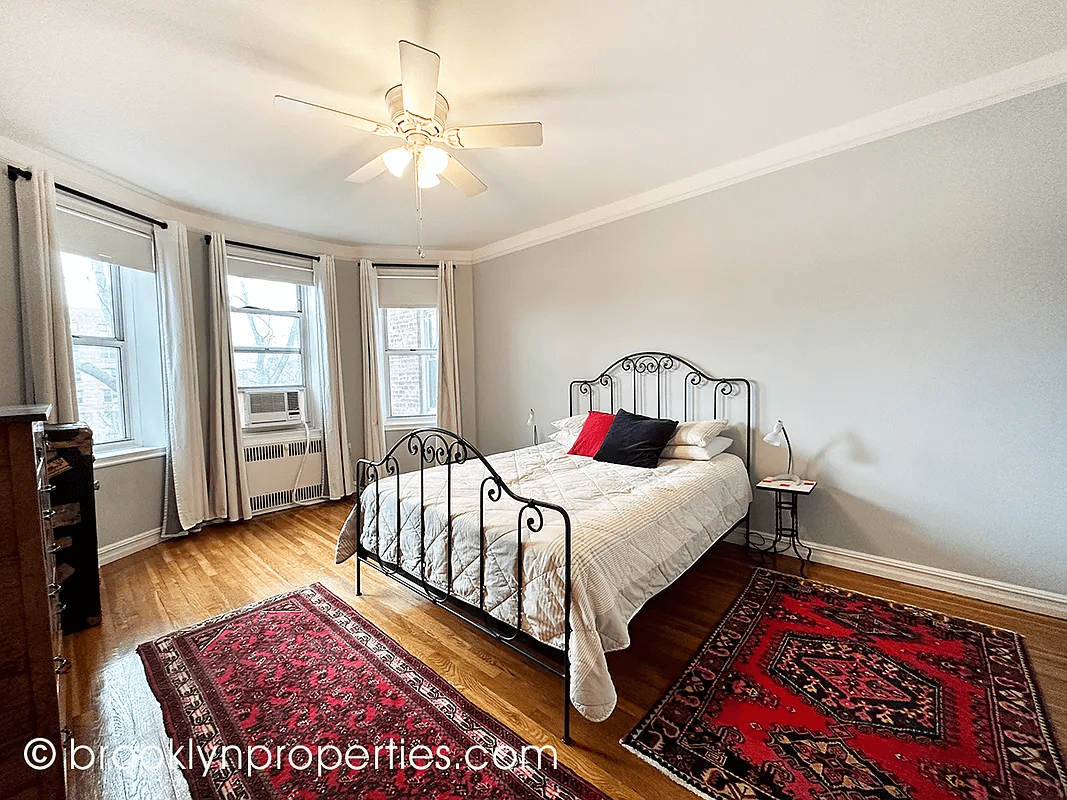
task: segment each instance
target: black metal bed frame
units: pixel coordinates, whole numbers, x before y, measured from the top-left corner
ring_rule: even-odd
[[[381,460],[359,459],[356,465],[356,595],[361,595],[361,561],[403,584],[563,679],[563,743],[570,742],[570,659],[572,579],[571,570],[571,520],[566,510],[559,505],[516,494],[475,446],[457,434],[441,428],[429,427],[410,431],[393,445]],[[601,410],[606,392],[608,411],[623,401],[625,373],[630,373],[631,399],[634,413],[648,413],[650,402],[647,383],[655,385],[655,416],[660,417],[671,401],[669,377],[686,368],[682,386],[683,421],[688,421],[696,403],[694,395],[699,387],[713,386],[712,418],[717,417],[721,398],[745,394],[744,462],[751,482],[752,397],[750,380],[742,378],[715,378],[676,355],[648,350],[620,358],[594,378],[570,382],[569,408],[572,416],[584,395],[588,410]],[[523,535],[543,529],[546,512],[560,515],[564,529],[564,642],[562,651],[540,642],[522,630],[523,598]],[[480,556],[479,561],[478,605],[471,605],[453,592],[452,468],[473,458],[481,462],[488,474],[480,484],[479,503]],[[514,625],[491,614],[485,607],[485,578],[486,556],[485,520],[486,502],[497,502],[506,496],[520,504],[516,521],[516,616]],[[426,531],[425,470],[434,467],[446,468],[446,527],[445,546],[446,574],[443,588],[433,584],[426,576]],[[396,454],[401,450],[418,459],[420,515],[418,566],[414,573],[404,568],[401,544],[401,518],[400,464]],[[375,533],[380,548],[381,480],[395,477],[397,532],[394,557],[369,550],[362,545],[363,518],[362,493],[372,483],[375,488]],[[743,526],[747,544],[750,534],[749,511],[722,536]]]

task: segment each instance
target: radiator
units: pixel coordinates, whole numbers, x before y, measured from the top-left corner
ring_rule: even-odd
[[[323,476],[323,443],[321,439],[312,439],[309,446],[304,438],[298,440],[246,446],[243,452],[253,515],[292,507],[297,501],[301,502],[324,497]],[[305,448],[309,450],[294,498],[293,485],[304,456]]]

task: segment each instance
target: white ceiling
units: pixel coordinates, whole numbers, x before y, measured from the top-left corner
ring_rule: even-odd
[[[177,0],[164,3],[127,0],[5,0],[0,6],[0,135],[84,164],[190,208],[251,223],[346,243],[411,244],[416,236],[412,186],[386,174],[361,187],[342,178],[392,144],[389,140],[274,111],[271,98],[278,92],[384,121],[384,91],[399,81],[397,41],[403,37],[441,53],[440,90],[451,103],[450,124],[540,120],[545,124],[542,148],[464,152],[459,157],[490,189],[469,200],[447,185],[425,192],[426,244],[442,248],[474,249],[962,83],[983,77],[1067,47],[1067,5],[1060,0],[804,0],[754,3],[749,0],[569,0],[397,2],[299,0]]]

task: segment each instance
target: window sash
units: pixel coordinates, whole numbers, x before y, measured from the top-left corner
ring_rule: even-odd
[[[235,346],[232,350],[236,353],[281,353],[302,354],[302,348],[276,347]]]
[[[412,308],[432,309],[439,313],[437,306],[421,304],[417,306],[380,305],[378,316],[379,344],[382,365],[381,374],[383,381],[381,387],[381,400],[384,422],[387,426],[391,425],[434,424],[436,417],[436,412],[413,414],[396,413],[393,406],[393,380],[390,364],[392,357],[405,356],[418,358],[420,387],[419,397],[422,408],[428,407],[433,388],[428,383],[430,372],[429,364],[432,359],[439,357],[439,347],[389,347],[389,311],[394,309],[401,310]],[[420,320],[419,339],[423,339]]]
[[[238,307],[230,306],[230,313],[242,313],[250,315],[263,316],[271,315],[272,316],[280,316],[300,318],[304,315],[302,310],[293,311],[254,307]]]
[[[294,320],[297,333],[296,346],[240,344],[232,344],[231,349],[235,356],[239,354],[254,356],[266,355],[279,356],[296,356],[299,360],[299,380],[280,383],[243,383],[238,379],[237,389],[241,390],[252,389],[282,389],[301,388],[307,390],[311,387],[309,374],[311,353],[308,346],[308,336],[307,299],[305,295],[308,287],[301,282],[290,280],[279,280],[295,289],[296,310],[256,306],[229,306],[231,320],[237,319],[233,315],[242,314],[252,317],[267,318],[272,317]],[[262,274],[242,274],[231,270],[231,276],[265,280],[274,279]],[[230,261],[238,261],[231,256]]]
[[[116,394],[119,405],[122,431],[118,438],[104,440],[101,433],[93,431],[99,445],[112,445],[133,442],[134,438],[131,427],[131,400],[129,370],[130,359],[126,342],[122,340],[92,337],[72,337],[73,348],[90,347],[117,351],[118,365],[116,372],[118,383]],[[85,378],[76,373],[75,378],[75,386]]]
[[[118,366],[117,375],[119,384],[117,393],[122,424],[122,434],[120,438],[104,440],[98,439],[99,444],[104,445],[126,444],[134,441],[131,417],[132,407],[129,352],[125,332],[125,309],[121,285],[121,277],[118,265],[106,262],[100,262],[106,264],[110,273],[110,285],[112,298],[111,309],[111,317],[113,336],[94,336],[71,334],[72,347],[82,346],[114,349],[118,351]],[[76,372],[75,379],[76,391],[81,376]]]
[[[307,364],[304,355],[298,351],[290,352],[269,352],[260,350],[248,351],[235,351],[235,355],[241,354],[287,356],[292,355],[299,358],[299,381],[288,381],[282,380],[268,383],[252,382],[244,382],[241,378],[241,374],[244,368],[238,365],[236,367],[237,388],[241,390],[250,389],[269,389],[296,388],[307,389]]]
[[[439,357],[438,350],[421,350],[395,349],[385,352],[384,376],[386,381],[383,386],[385,394],[385,414],[386,422],[402,422],[409,423],[413,421],[434,422],[436,411],[416,414],[404,414],[395,412],[393,406],[393,388],[389,355],[411,356],[419,358],[420,397],[422,407],[429,408],[432,389],[428,380],[430,371],[429,366],[431,359]]]
[[[384,351],[386,355],[429,355],[433,356],[438,355],[438,349],[434,348],[386,348]]]

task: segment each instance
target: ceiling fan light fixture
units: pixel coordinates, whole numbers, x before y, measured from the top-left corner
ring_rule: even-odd
[[[398,147],[382,153],[382,159],[390,173],[399,178],[402,176],[412,159],[412,153],[405,147]]]
[[[428,172],[434,175],[439,175],[447,168],[449,156],[446,152],[432,145],[428,145],[423,147],[420,153],[420,168],[424,168]]]
[[[428,170],[419,169],[417,173],[417,184],[419,189],[426,189],[435,187],[440,184],[440,179],[437,174],[432,173]]]

